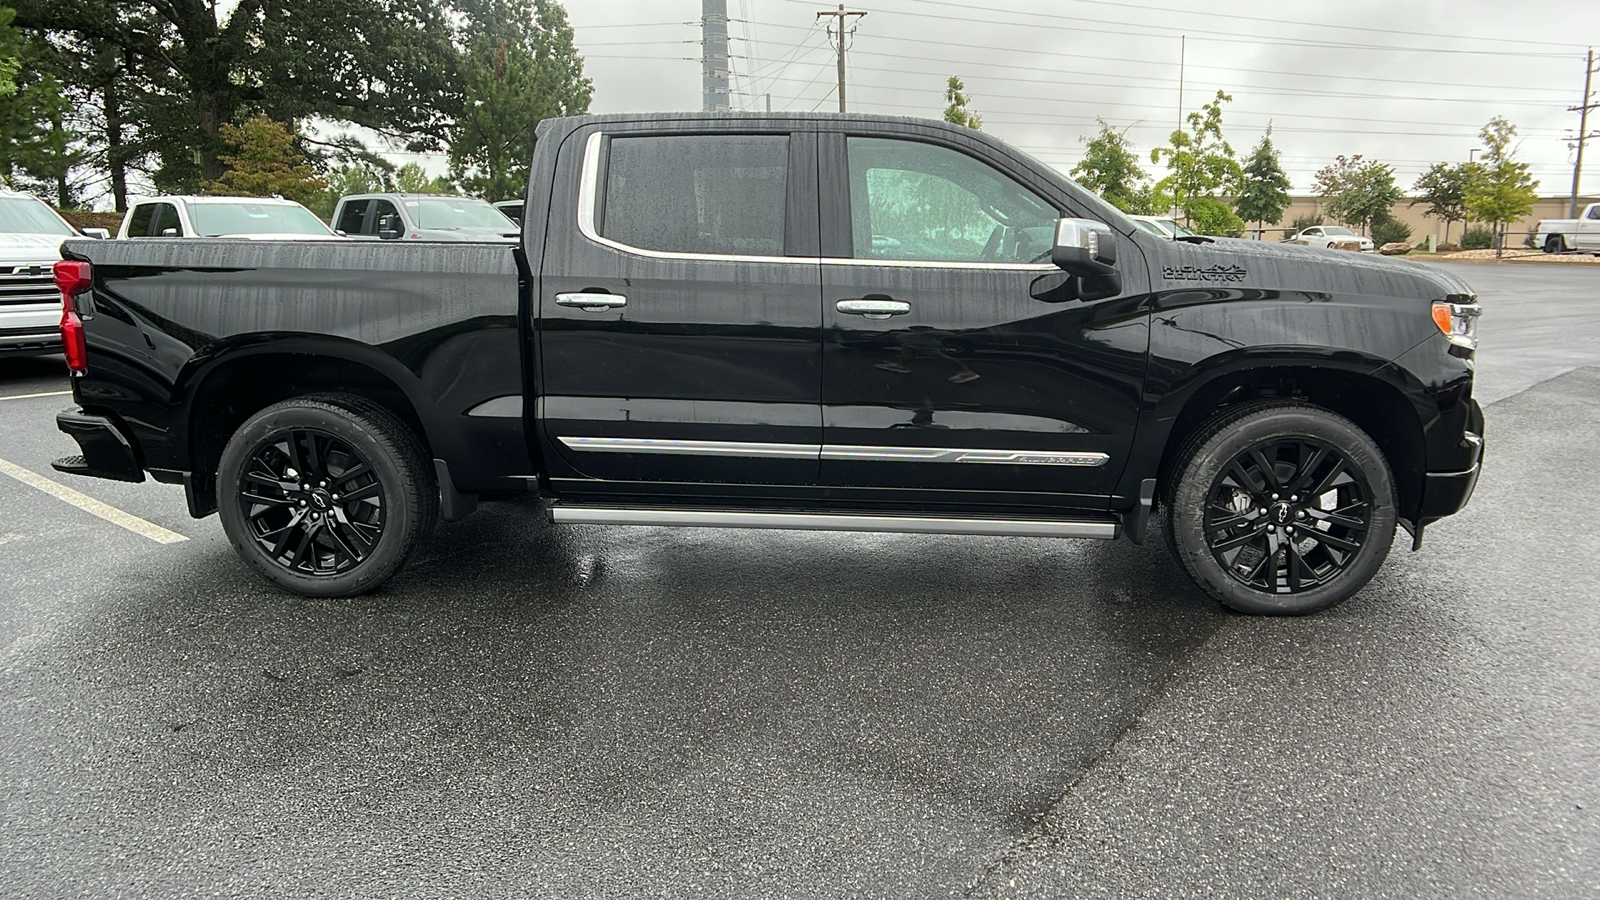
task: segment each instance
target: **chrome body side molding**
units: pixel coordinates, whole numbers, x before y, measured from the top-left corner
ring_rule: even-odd
[[[587,437],[563,437],[558,440],[569,449],[581,451],[662,454],[707,455],[765,458],[808,458],[856,461],[966,463],[1095,467],[1106,465],[1110,457],[1102,452],[834,445]]]
[[[1112,539],[1118,536],[1118,525],[1114,522],[1035,519],[989,519],[901,515],[870,515],[839,513],[808,513],[669,508],[635,508],[570,506],[557,503],[549,507],[550,520],[557,524],[674,526],[679,527],[713,527],[827,531]]]

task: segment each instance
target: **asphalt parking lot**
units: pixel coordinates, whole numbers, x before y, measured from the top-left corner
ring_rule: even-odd
[[[185,539],[162,543],[64,503],[0,465],[0,892],[5,897],[117,896],[970,897],[1576,897],[1600,894],[1600,540],[1591,521],[1600,486],[1600,271],[1503,265],[1458,267],[1485,302],[1478,396],[1489,404],[1485,475],[1468,510],[1430,530],[1422,553],[1396,552],[1368,590],[1332,612],[1292,621],[1231,616],[1199,595],[1158,544],[694,530],[545,527],[530,504],[495,504],[437,532],[419,559],[381,593],[352,601],[312,601],[276,592],[237,561],[215,519],[189,520],[180,489],[61,477],[48,462],[75,451],[52,418],[69,401],[59,361],[0,360],[0,462],[72,488]]]

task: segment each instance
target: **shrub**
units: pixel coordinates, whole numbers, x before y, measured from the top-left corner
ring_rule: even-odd
[[[1451,243],[1442,243],[1437,246],[1437,252],[1458,252],[1463,249],[1460,245]]]
[[[1386,214],[1373,222],[1371,229],[1371,238],[1376,246],[1381,247],[1386,244],[1407,242],[1411,239],[1412,232],[1410,228],[1398,220]]]
[[[1462,248],[1469,250],[1479,250],[1493,248],[1494,236],[1492,229],[1481,227],[1476,228],[1468,228],[1464,231],[1461,241]]]

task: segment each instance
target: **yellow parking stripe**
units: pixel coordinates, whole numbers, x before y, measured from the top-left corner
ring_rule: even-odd
[[[104,503],[0,458],[0,472],[104,520],[158,543],[169,544],[189,540],[185,536],[166,529]]]

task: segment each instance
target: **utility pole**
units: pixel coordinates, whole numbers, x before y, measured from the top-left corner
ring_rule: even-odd
[[[837,88],[839,112],[846,113],[846,69],[845,58],[847,37],[854,34],[855,26],[848,23],[848,17],[860,18],[865,16],[867,12],[857,11],[847,11],[842,2],[835,11],[821,11],[816,14],[818,19],[828,17],[836,19],[836,23],[829,23],[828,34],[836,40],[837,48]]]
[[[1591,103],[1591,81],[1594,70],[1594,53],[1592,49],[1587,54],[1585,69],[1585,84],[1581,104],[1568,110],[1580,112],[1580,127],[1578,133],[1576,159],[1571,193],[1569,217],[1575,219],[1578,214],[1578,201],[1585,143],[1588,136],[1587,127],[1587,116],[1589,109],[1599,107],[1600,104]]]
[[[729,49],[727,0],[702,0],[703,111],[727,111],[731,109],[729,94]]]

